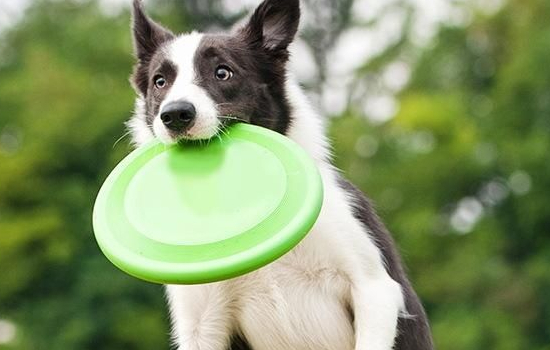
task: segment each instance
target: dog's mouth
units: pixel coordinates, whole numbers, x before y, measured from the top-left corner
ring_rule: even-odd
[[[167,135],[156,135],[163,143],[168,144],[177,144],[175,143],[184,144],[194,143],[201,144],[206,143],[215,138],[219,138],[226,133],[229,128],[234,125],[240,123],[250,123],[246,120],[232,115],[226,115],[222,116],[218,116],[216,125],[211,125],[201,126],[180,132],[176,132],[165,130]]]

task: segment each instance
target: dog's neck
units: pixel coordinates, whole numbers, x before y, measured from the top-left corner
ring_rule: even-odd
[[[287,97],[289,101],[292,113],[291,124],[287,136],[300,145],[318,163],[329,163],[331,156],[329,143],[325,134],[325,125],[324,121],[312,105],[302,89],[293,77],[289,77],[287,81]]]

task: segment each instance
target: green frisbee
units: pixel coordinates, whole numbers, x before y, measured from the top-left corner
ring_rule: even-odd
[[[93,218],[94,233],[101,250],[113,264],[130,275],[151,282],[171,284],[193,284],[213,282],[232,278],[255,270],[277,259],[297,245],[313,226],[322,207],[323,189],[320,175],[312,159],[296,144],[284,136],[264,128],[243,124],[237,124],[228,129],[226,133],[203,144],[189,143],[167,146],[155,141],[137,149],[124,159],[108,177],[100,190],[94,207]]]

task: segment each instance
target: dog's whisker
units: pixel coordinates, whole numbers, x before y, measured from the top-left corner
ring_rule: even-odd
[[[119,143],[125,138],[131,135],[131,131],[127,131],[127,132],[123,134],[120,138],[115,141],[112,147],[114,149],[118,144]]]
[[[227,136],[229,135],[225,127],[223,128],[222,129],[221,127],[220,132],[226,136]]]
[[[232,120],[237,121],[244,122],[246,123],[247,121],[241,118],[230,116],[221,116],[218,118],[226,120]]]
[[[220,103],[216,104],[216,107],[225,106],[229,105],[230,106],[235,104],[231,102],[223,102],[225,103]]]

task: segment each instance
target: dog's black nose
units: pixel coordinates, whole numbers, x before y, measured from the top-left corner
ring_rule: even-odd
[[[161,119],[164,125],[169,129],[176,132],[181,132],[189,129],[193,124],[195,120],[196,114],[196,110],[193,104],[186,101],[180,101],[176,102],[172,102],[165,106],[161,112]]]

